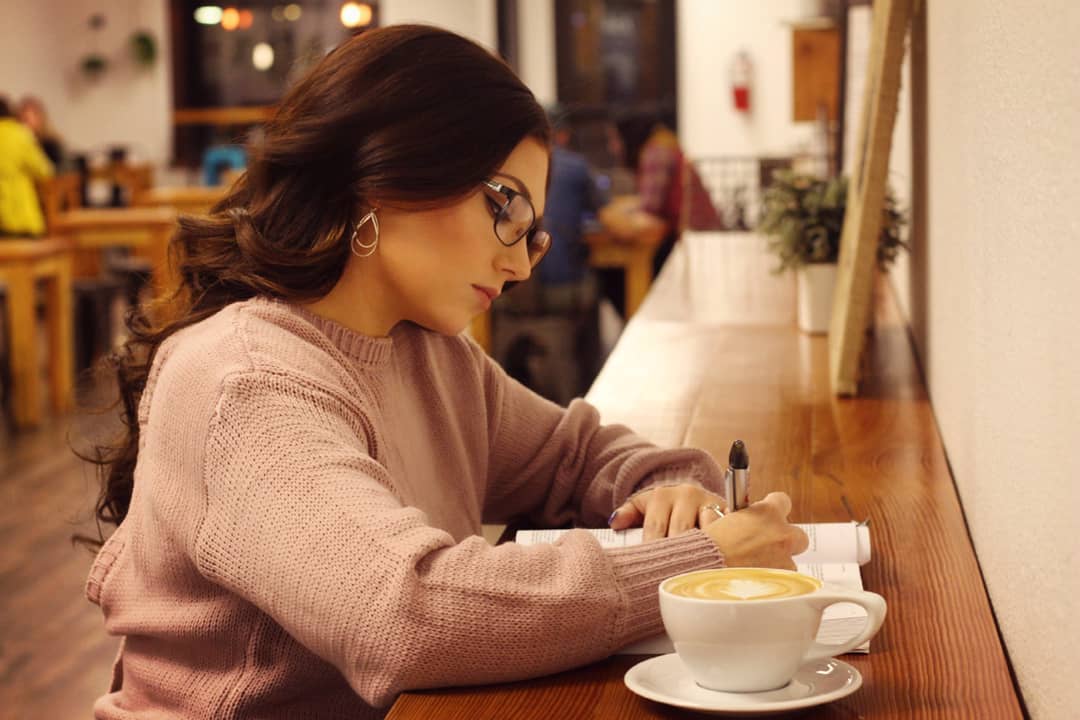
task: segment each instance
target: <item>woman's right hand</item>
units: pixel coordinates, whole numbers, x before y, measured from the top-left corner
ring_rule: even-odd
[[[702,526],[704,532],[714,541],[729,567],[762,567],[795,570],[796,566],[791,557],[805,551],[809,544],[808,536],[799,528],[788,523],[787,518],[791,509],[791,501],[788,495],[782,492],[772,492],[764,498],[737,512],[729,513]]]

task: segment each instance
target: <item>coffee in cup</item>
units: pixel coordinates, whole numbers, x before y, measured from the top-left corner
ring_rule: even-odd
[[[666,590],[674,595],[703,599],[715,599],[735,601],[749,601],[799,596],[814,592],[821,588],[822,583],[815,578],[798,573],[757,568],[732,568],[721,572],[702,571],[672,578],[665,583]]]
[[[665,580],[659,587],[660,608],[664,626],[685,666],[698,684],[708,689],[732,692],[756,692],[784,687],[804,664],[847,652],[871,638],[881,626],[887,608],[884,599],[873,593],[829,585],[798,572],[765,568],[725,568],[689,572]],[[846,601],[863,606],[869,618],[862,631],[845,643],[830,646],[815,641],[822,614],[829,605]]]

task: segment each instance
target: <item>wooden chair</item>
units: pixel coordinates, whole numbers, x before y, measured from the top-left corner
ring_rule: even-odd
[[[72,325],[72,295],[70,249],[65,241],[46,237],[0,240],[0,283],[5,287],[4,318],[11,344],[6,365],[10,372],[11,398],[10,403],[12,417],[17,428],[33,427],[40,423],[42,417],[39,357],[37,339],[36,285],[42,281],[45,286],[45,321],[50,344],[48,356],[51,400],[54,411],[61,412],[70,405],[73,380]]]
[[[47,232],[55,229],[58,217],[61,212],[77,208],[82,205],[81,199],[80,178],[77,173],[62,173],[38,183],[38,192],[46,224]]]
[[[149,164],[134,164],[123,161],[112,161],[106,165],[88,169],[87,180],[107,181],[118,190],[120,203],[129,206],[140,193],[153,186],[153,167]]]
[[[111,320],[113,301],[124,287],[122,280],[103,274],[99,251],[81,249],[70,246],[71,270],[72,313],[75,319],[75,340],[74,349],[75,367],[80,371],[91,366],[98,356],[109,350],[112,340],[113,328]],[[82,179],[78,173],[70,172],[60,174],[39,183],[38,189],[48,232],[55,237],[63,237],[63,216],[82,207]]]

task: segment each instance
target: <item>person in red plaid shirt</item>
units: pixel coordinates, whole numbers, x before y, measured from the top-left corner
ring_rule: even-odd
[[[688,168],[687,161],[672,130],[661,123],[656,125],[641,149],[638,164],[638,192],[643,210],[664,219],[670,231],[654,257],[654,275],[658,272],[682,230],[718,230],[724,227],[721,215],[714,206],[698,174],[691,164]],[[684,207],[684,175],[688,169],[690,196],[688,206]]]

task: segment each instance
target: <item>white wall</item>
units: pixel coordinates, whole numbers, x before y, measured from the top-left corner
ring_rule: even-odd
[[[540,103],[546,107],[557,102],[556,52],[555,29],[554,0],[519,0],[518,13],[519,65],[519,75],[522,80],[532,91]]]
[[[413,22],[418,22],[440,26],[469,38],[492,50],[497,50],[497,29],[495,0],[379,0],[380,24],[385,25]]]
[[[111,145],[127,145],[136,157],[160,163],[171,157],[171,78],[165,0],[38,0],[24,3],[17,0],[2,0],[0,31],[0,91],[15,101],[26,93],[41,97],[59,133],[72,151],[99,151]],[[128,56],[129,35],[139,28],[149,29],[158,40],[158,62],[150,69],[137,68]],[[82,77],[78,69],[82,56],[94,49],[109,58],[111,66],[99,80],[92,82]],[[106,26],[92,36],[87,27],[87,18],[96,11],[106,15]]]
[[[894,280],[911,319],[939,425],[995,611],[1031,715],[1039,720],[1075,717],[1080,704],[1080,686],[1073,677],[1080,666],[1080,537],[1077,533],[1080,423],[1080,318],[1080,223],[1077,169],[1080,165],[1080,74],[1075,39],[1080,29],[1080,6],[1072,0],[1044,0],[1036,11],[1027,4],[951,0],[928,3],[928,200],[926,245]],[[896,147],[893,170],[906,163]]]
[[[468,37],[495,52],[498,47],[497,14],[495,0],[380,0],[380,17],[382,24],[413,22],[438,25]],[[557,101],[554,0],[518,0],[519,76],[545,107]]]
[[[772,0],[753,2],[730,0],[677,0],[677,44],[679,132],[681,142],[691,156],[786,154],[816,148],[813,123],[792,123],[792,49],[791,28],[786,22],[806,16],[808,4],[802,0]],[[734,53],[744,48],[752,58],[754,77],[751,92],[751,112],[745,115],[734,110],[731,100],[730,69]]]

